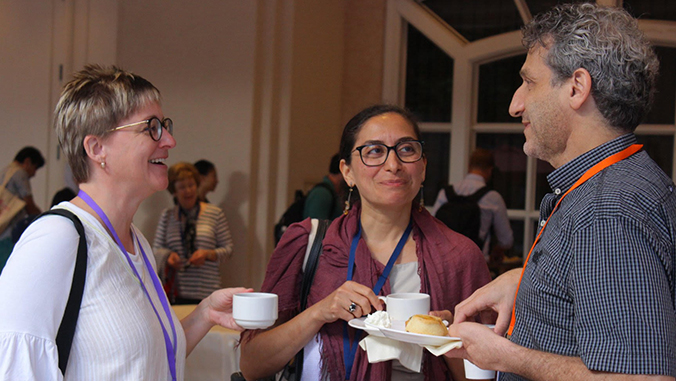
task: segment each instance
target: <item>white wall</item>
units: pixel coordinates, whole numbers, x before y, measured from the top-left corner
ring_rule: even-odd
[[[55,152],[56,143],[49,144],[49,128],[51,121],[51,110],[49,106],[50,92],[50,82],[52,23],[53,8],[51,3],[17,0],[1,0],[0,5],[0,88],[0,164],[0,169],[9,164],[20,149],[25,146],[32,145],[39,149],[47,159],[50,152]],[[48,160],[46,166],[39,170],[31,182],[36,203],[43,208],[47,207],[52,196],[46,191],[48,167],[54,163]]]
[[[343,120],[340,121],[346,2],[327,0],[143,0],[61,0],[39,1],[0,0],[0,110],[3,117],[0,164],[8,163],[20,147],[29,143],[44,151],[48,164],[32,182],[39,206],[47,207],[52,194],[63,186],[64,159],[57,160],[56,140],[51,128],[52,111],[64,83],[86,63],[117,64],[150,80],[162,91],[164,114],[174,120],[177,147],[170,152],[169,164],[206,158],[216,164],[221,183],[209,199],[223,208],[229,221],[235,244],[234,257],[224,267],[224,284],[259,287],[272,249],[272,226],[288,204],[291,191],[319,180],[326,171],[329,159],[336,149]],[[163,208],[171,206],[169,193],[161,192],[144,201],[136,215],[135,222],[152,242],[158,217]],[[60,65],[64,72],[63,79],[58,78]]]
[[[235,247],[234,257],[224,267],[224,279],[227,285],[247,284],[246,272],[240,270],[247,267],[246,257],[250,178],[251,133],[256,25],[256,2],[232,0],[173,1],[153,0],[142,1],[121,0],[119,12],[117,58],[121,66],[150,80],[163,94],[163,112],[174,121],[174,134],[178,145],[170,152],[169,165],[181,161],[195,162],[200,159],[208,159],[216,165],[220,182],[214,193],[209,196],[210,201],[223,209],[229,221]],[[162,209],[172,205],[169,192],[160,192],[144,202],[137,213],[135,221],[149,240],[153,239],[158,217]]]

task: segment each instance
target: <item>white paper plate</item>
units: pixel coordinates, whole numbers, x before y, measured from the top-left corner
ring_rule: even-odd
[[[403,342],[425,345],[439,346],[454,341],[461,341],[461,339],[456,337],[428,335],[408,332],[405,331],[405,321],[392,321],[392,328],[378,328],[386,337]]]
[[[367,317],[362,317],[360,318],[356,318],[349,321],[348,324],[350,326],[357,329],[363,330],[372,335],[382,337],[386,336],[375,326],[368,324],[364,322]]]

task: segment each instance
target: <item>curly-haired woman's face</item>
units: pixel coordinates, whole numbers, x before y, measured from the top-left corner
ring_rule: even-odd
[[[197,185],[195,179],[191,177],[187,177],[174,183],[175,192],[174,196],[175,196],[179,205],[184,209],[190,209],[195,206],[198,198]]]

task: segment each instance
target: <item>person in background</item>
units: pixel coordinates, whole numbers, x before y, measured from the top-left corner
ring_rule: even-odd
[[[324,176],[321,183],[314,186],[306,196],[303,213],[303,219],[308,218],[327,219],[332,220],[341,215],[343,206],[340,201],[340,197],[343,181],[343,176],[340,170],[340,155],[336,154],[331,158],[328,175]]]
[[[6,182],[5,189],[25,202],[24,208],[15,215],[4,230],[0,234],[0,272],[1,272],[13,248],[12,232],[15,226],[25,220],[40,214],[41,210],[35,203],[30,183],[30,179],[34,177],[38,169],[44,166],[45,162],[44,158],[39,150],[30,146],[21,149],[15,156],[14,160],[0,172],[0,185]]]
[[[493,243],[493,249],[501,253],[511,248],[513,243],[513,234],[510,224],[504,199],[497,191],[491,190],[478,200],[478,204],[481,211],[479,238],[483,243],[482,250],[487,261],[491,253],[491,243]],[[490,179],[495,165],[493,153],[487,149],[477,148],[470,156],[468,173],[461,182],[452,187],[459,196],[467,196],[473,194],[485,186]],[[441,189],[430,214],[435,215],[442,205],[448,202],[446,191]],[[495,232],[495,242],[491,242],[493,237],[491,232]]]
[[[673,380],[676,376],[676,187],[672,181],[636,142],[634,131],[648,111],[653,97],[659,64],[656,55],[634,19],[624,9],[581,3],[561,5],[535,17],[523,30],[523,41],[529,52],[520,72],[523,82],[514,95],[508,112],[522,120],[526,141],[523,149],[527,155],[549,162],[555,169],[547,178],[552,190],[541,202],[539,231],[523,269],[507,272],[456,307],[454,324],[449,328],[450,335],[462,338],[464,348],[448,352],[449,356],[467,358],[479,367],[501,371],[499,380]],[[499,312],[495,330],[468,321],[470,317],[485,309]]]
[[[20,221],[13,227],[12,232],[12,242],[15,243],[19,241],[20,237],[23,232],[38,215],[29,215]],[[55,206],[64,201],[70,201],[78,195],[69,187],[65,187],[60,190],[56,192],[52,199],[50,206],[51,207]]]
[[[212,162],[202,159],[194,163],[194,167],[196,168],[200,175],[200,179],[198,188],[198,192],[199,200],[203,202],[209,202],[206,197],[207,193],[214,191],[218,183],[217,172],[215,166]]]
[[[200,174],[192,164],[181,162],[170,166],[168,173],[168,190],[174,198],[175,206],[164,210],[158,224],[154,244],[154,250],[159,268],[159,273],[164,275],[165,290],[174,304],[199,304],[201,300],[207,297],[221,286],[220,266],[223,261],[231,257],[233,252],[233,243],[227,220],[221,209],[211,204],[197,200],[200,181]]]
[[[330,224],[323,242],[323,248],[305,311],[298,313],[301,273],[311,227],[310,219],[291,225],[277,246],[268,265],[262,291],[279,294],[279,317],[275,326],[267,330],[247,330],[242,334],[240,367],[247,380],[267,377],[279,371],[300,349],[304,348],[303,380],[463,380],[463,361],[440,358],[424,351],[420,373],[405,368],[397,361],[369,363],[367,355],[358,345],[360,331],[348,327],[347,322],[383,308],[377,296],[400,292],[429,293],[433,312],[446,319],[452,319],[450,311],[461,301],[490,280],[488,268],[478,247],[467,238],[452,231],[432,216],[417,201],[425,175],[426,163],[419,128],[409,112],[393,105],[375,105],[356,114],[345,126],[340,145],[340,169],[350,189],[358,188],[360,197],[348,201],[354,204]],[[344,344],[356,349],[344,351]]]
[[[28,227],[17,244],[0,278],[0,375],[5,380],[183,380],[185,358],[215,323],[233,329],[239,329],[232,316],[232,298],[235,293],[251,291],[243,288],[223,289],[211,294],[180,322],[169,305],[157,277],[151,247],[132,219],[140,204],[151,195],[167,187],[167,168],[164,164],[176,142],[172,136],[173,124],[164,114],[160,102],[160,93],[151,83],[139,76],[117,68],[88,65],[67,83],[56,106],[54,122],[59,144],[67,159],[80,190],[77,198],[57,206],[73,213],[82,221],[87,243],[87,260],[84,292],[65,374],[60,372],[56,338],[71,288],[79,239],[79,235],[71,221],[64,217],[49,215],[38,219]]]

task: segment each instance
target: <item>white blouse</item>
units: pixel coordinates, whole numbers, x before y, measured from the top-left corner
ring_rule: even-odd
[[[159,322],[137,279],[119,248],[100,223],[90,214],[70,203],[64,202],[58,206],[74,212],[81,220],[85,228],[88,250],[86,280],[81,308],[65,377],[61,375],[58,365],[58,355],[55,339],[64,311],[71,285],[79,237],[70,220],[59,216],[45,216],[30,225],[17,244],[0,277],[0,375],[6,379],[67,380],[169,380],[170,376],[163,333]],[[149,274],[155,270],[146,268],[137,245],[141,245],[153,267],[155,263],[150,245],[138,229],[131,226],[139,240],[135,244],[135,253],[130,256],[171,338],[171,329]],[[186,351],[185,336],[181,325],[172,309],[169,310],[177,332],[176,367],[178,380],[183,380]]]

